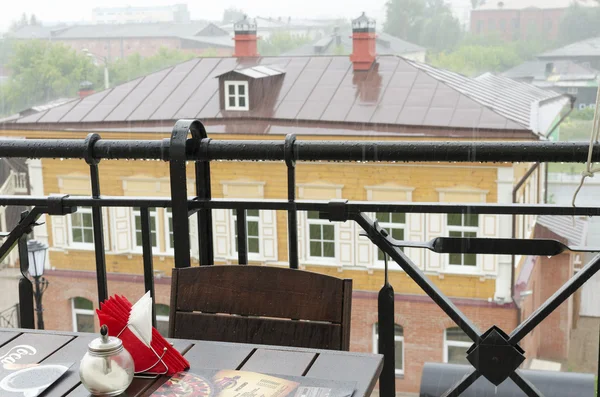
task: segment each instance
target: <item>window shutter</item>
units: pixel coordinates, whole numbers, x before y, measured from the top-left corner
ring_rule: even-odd
[[[199,253],[198,230],[198,226],[197,215],[195,214],[189,217],[189,225],[190,247],[190,254],[193,259],[199,260]],[[166,239],[170,238],[168,234],[168,229],[166,229]],[[165,222],[167,219],[165,216]]]
[[[306,233],[306,217],[307,215],[305,211],[297,211],[297,220],[298,226],[297,224],[298,252],[298,260],[301,261],[305,260],[306,256],[306,246],[308,237],[304,237]]]
[[[446,216],[442,214],[427,214],[425,217],[427,227],[426,238],[427,241],[437,237],[441,237],[443,232],[443,223],[446,219]],[[439,254],[427,250],[426,257],[425,255],[427,267],[426,265],[427,270],[436,271],[442,271],[442,260],[443,256]]]
[[[110,237],[110,227],[111,227],[110,223],[110,219],[107,207],[103,207],[102,210],[103,233],[104,241],[105,251],[112,251],[112,246]]]
[[[51,216],[52,232],[53,242],[53,246],[57,248],[61,248],[65,247],[68,243],[67,236],[67,221],[66,216]]]
[[[359,235],[365,231],[361,227],[357,225],[355,229],[356,243],[356,251],[355,255],[356,259],[356,265],[358,266],[372,268],[374,264],[373,257],[373,250],[374,244],[366,237],[362,237]],[[372,214],[368,214],[372,217],[373,218]]]
[[[339,247],[339,256],[340,266],[353,266],[355,265],[353,248],[353,244],[355,232],[354,231],[354,221],[347,221],[342,223],[338,223]]]
[[[131,223],[131,208],[125,207],[112,207],[112,217],[114,220],[114,242],[113,246],[115,251],[120,252],[131,252],[132,239],[134,238]]]
[[[262,255],[265,261],[278,261],[277,248],[277,238],[276,225],[277,221],[276,216],[276,211],[272,210],[262,210],[259,212],[260,216],[260,225],[262,232],[261,240],[262,246]]]
[[[480,215],[480,219],[481,225],[478,232],[481,237],[488,238],[495,238],[498,234],[498,215],[487,215],[483,214],[485,215]],[[496,267],[498,255],[480,255],[482,263],[482,268],[484,273],[496,273],[497,269]]]
[[[412,241],[421,241],[425,240],[425,215],[416,213],[407,213],[407,234],[406,239]],[[414,248],[405,248],[405,253],[419,268],[424,269],[425,259],[425,254],[426,250]]]
[[[230,243],[229,232],[229,212],[232,210],[218,209],[212,209],[213,213],[214,253],[215,259],[218,258],[225,261],[231,251],[229,247]]]

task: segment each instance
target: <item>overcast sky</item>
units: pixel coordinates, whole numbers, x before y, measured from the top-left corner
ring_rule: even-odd
[[[307,18],[334,17],[352,18],[358,16],[363,11],[375,18],[381,23],[384,15],[384,8],[385,0],[225,0],[221,1],[205,0],[195,0],[187,4],[193,19],[207,19],[220,20],[224,9],[230,6],[243,9],[250,15],[257,15],[269,17],[287,16]],[[93,8],[99,6],[149,6],[166,5],[186,2],[174,0],[130,0],[120,1],[110,0],[106,1],[96,0],[92,1],[80,0],[1,0],[0,13],[0,31],[5,31],[13,20],[17,20],[24,11],[28,14],[33,13],[42,21],[55,22],[61,21],[70,22],[79,22],[90,21]]]

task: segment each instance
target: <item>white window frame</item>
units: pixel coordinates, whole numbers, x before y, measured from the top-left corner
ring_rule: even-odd
[[[68,238],[69,246],[74,248],[85,249],[94,249],[95,245],[94,244],[94,236],[92,208],[90,207],[78,207],[77,212],[73,213],[68,216]],[[75,242],[73,236],[73,225],[72,216],[83,215],[88,213],[92,219],[92,242]]]
[[[394,342],[402,342],[402,369],[395,368],[395,375],[400,375],[400,376],[404,375],[405,361],[405,348],[404,335],[398,336],[394,331]],[[373,326],[373,353],[378,355],[378,335],[377,322]],[[396,323],[393,325],[401,325]]]
[[[329,221],[326,219],[321,219],[309,218],[307,211],[306,214],[306,256],[309,262],[320,264],[337,264],[338,252],[339,246],[338,235],[338,231],[337,224]],[[312,256],[310,248],[311,239],[310,234],[310,225],[328,225],[333,226],[334,232],[334,237],[333,241],[334,245],[334,257],[316,256]],[[320,242],[331,242],[331,240],[324,240],[321,238]]]
[[[171,241],[170,236],[171,232],[169,229],[169,221],[173,222],[172,221],[172,209],[170,208],[164,208],[163,214],[164,224],[164,231],[165,245],[167,253],[169,253],[173,254],[174,252],[174,246],[171,245]],[[158,224],[157,227],[158,229]]]
[[[249,86],[247,81],[224,81],[224,104],[225,110],[244,111],[249,111],[249,92],[248,90]],[[245,106],[239,106],[239,98],[244,96],[245,100]],[[239,94],[239,86],[244,86],[244,95]],[[229,105],[229,98],[233,97],[235,102],[234,106]],[[234,86],[234,92],[233,96],[231,95],[229,93],[229,87]]]
[[[248,251],[247,254],[248,259],[252,259],[259,260],[262,258],[262,234],[261,215],[259,210],[258,216],[249,216],[246,210],[246,229],[249,221],[254,221],[258,222],[258,240],[259,252],[257,253]],[[235,216],[232,209],[229,213],[230,214],[231,242],[231,256],[237,258],[238,256],[238,252],[236,248],[237,241],[236,214]],[[247,248],[249,248],[248,242],[247,240]],[[248,241],[248,231],[247,233],[246,231]]]
[[[77,314],[84,315],[90,315],[95,322],[95,315],[96,314],[94,310],[87,309],[83,309],[75,308],[75,304],[74,303],[76,298],[81,298],[86,299],[88,298],[80,297],[72,297],[71,300],[72,318],[72,322],[73,332],[79,332],[78,330],[77,323]]]
[[[135,216],[141,216],[141,211],[131,207],[131,227],[132,247],[133,251],[140,253],[143,251],[143,247],[141,245],[137,245],[136,227]],[[155,207],[154,216],[150,207],[150,217],[155,217],[155,224],[156,242],[157,246],[152,248],[153,253],[159,252],[160,248],[160,244],[159,237],[160,239],[159,228],[159,221],[158,214],[159,208]]]
[[[451,328],[457,328],[455,327],[451,327],[444,329],[443,336],[444,347],[443,352],[443,361],[444,363],[448,363],[448,347],[463,347],[470,348],[473,344],[473,342],[455,341],[449,341],[447,338],[447,330]]]
[[[378,222],[382,229],[389,231],[388,229],[399,229],[398,225],[402,225],[402,229],[404,230],[404,240],[407,240],[408,226],[408,214],[404,212],[405,218],[405,222],[402,224],[391,222],[382,222],[377,218]],[[374,246],[374,262],[377,267],[384,268],[385,264],[384,260],[380,260],[378,255],[379,251],[380,251],[378,247]],[[373,219],[376,219],[378,213],[372,213]],[[388,260],[388,265],[392,261],[390,257]],[[388,214],[392,214],[391,212]]]
[[[465,265],[464,262],[464,257],[462,260],[464,264],[458,265],[450,263],[450,255],[447,255],[447,269],[452,272],[463,273],[471,273],[478,272],[481,266],[480,259],[480,255],[475,254],[476,256],[476,262],[475,266]],[[479,237],[480,233],[479,230],[482,221],[481,216],[478,215],[478,224],[476,227],[472,226],[457,226],[448,224],[448,214],[446,214],[446,220],[445,225],[446,231],[446,235],[450,237],[450,232],[475,232],[475,237]],[[460,215],[464,218],[465,214]],[[466,255],[465,253],[460,255]]]

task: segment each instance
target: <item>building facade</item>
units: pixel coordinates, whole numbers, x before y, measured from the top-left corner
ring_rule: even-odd
[[[190,21],[190,15],[187,4],[177,4],[168,6],[142,7],[134,7],[130,6],[122,7],[97,7],[92,10],[92,22],[99,24],[139,23],[152,22],[171,22],[182,23]]]
[[[343,140],[415,141],[536,140],[553,128],[561,110],[570,103],[567,97],[492,75],[473,79],[396,56],[376,54],[374,21],[362,17],[353,22],[353,52],[350,56],[256,57],[256,29],[250,21],[241,21],[236,36],[236,58],[198,58],[48,110],[17,118],[2,126],[4,136],[80,138],[97,131],[105,139],[167,139],[175,119],[201,118],[211,139],[251,140],[280,139],[292,132],[301,140]],[[482,164],[475,161],[464,164],[337,163],[298,163],[296,171],[296,198],[310,200],[341,199],[390,202],[513,203],[539,203],[544,199],[544,167],[527,174],[530,164]],[[353,222],[331,223],[310,212],[300,212],[297,220],[300,268],[353,280],[351,350],[372,352],[377,346],[377,292],[384,283],[383,257]],[[47,229],[39,228],[35,237],[49,241],[47,328],[85,331],[94,328],[97,303],[91,209],[81,208],[74,215],[46,218]],[[469,255],[441,255],[409,247],[404,252],[483,330],[494,324],[511,331],[518,323],[517,306],[511,295],[511,256]],[[398,391],[417,392],[424,361],[464,362],[469,340],[399,267],[392,264],[389,276],[396,293],[396,370]],[[109,208],[102,210],[109,292],[137,300],[143,293],[140,217],[137,208]],[[439,236],[511,237],[511,216],[481,215],[377,213],[372,215],[396,238],[424,242]],[[275,162],[216,162],[210,165],[213,198],[282,199],[287,197],[286,165]],[[168,163],[103,161],[98,165],[103,196],[170,196]],[[247,212],[249,262],[257,265],[288,266],[287,213],[263,210]],[[151,242],[153,247],[159,327],[165,325],[173,261],[173,226],[170,208],[151,209]],[[91,195],[88,166],[83,161],[43,159],[34,185],[45,194]],[[236,213],[230,210],[213,210],[214,254],[217,265],[237,264]],[[531,237],[535,224],[534,217],[517,218],[516,237]],[[198,264],[198,239],[195,219],[190,219],[191,263]],[[193,190],[193,165],[188,165],[189,190]]]

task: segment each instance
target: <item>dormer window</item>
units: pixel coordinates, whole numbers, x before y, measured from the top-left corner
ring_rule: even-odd
[[[248,85],[248,81],[224,81],[225,95],[225,110],[234,110],[245,111],[249,110]]]

